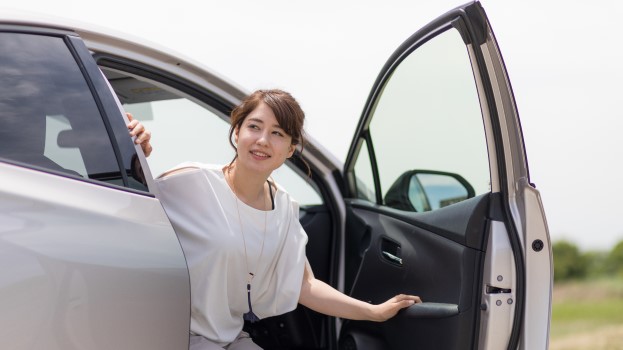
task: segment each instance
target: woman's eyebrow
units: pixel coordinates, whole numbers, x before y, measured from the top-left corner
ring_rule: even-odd
[[[248,120],[251,121],[258,123],[264,124],[264,121],[258,118],[253,117],[249,117]],[[277,123],[278,124],[274,124],[273,127],[278,128],[282,130],[284,130],[283,127],[282,127]]]
[[[262,120],[258,118],[251,117],[247,119],[250,121],[252,121],[258,123],[262,123],[262,124],[264,123],[263,120]]]

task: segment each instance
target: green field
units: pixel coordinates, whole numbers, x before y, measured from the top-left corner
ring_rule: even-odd
[[[606,279],[559,283],[554,286],[551,329],[550,336],[550,349],[623,349],[623,280],[619,279],[606,280]]]

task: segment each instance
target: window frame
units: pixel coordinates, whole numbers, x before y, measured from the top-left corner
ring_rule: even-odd
[[[127,139],[127,144],[134,145],[127,133],[127,128],[121,116],[121,111],[111,107],[112,93],[101,76],[102,75],[81,38],[75,33],[67,30],[44,28],[34,26],[0,25],[0,32],[4,33],[23,34],[45,37],[53,37],[62,40],[82,75],[100,115],[117,164],[117,168],[123,182],[123,186],[83,177],[10,159],[0,158],[2,162],[58,176],[124,191],[150,196],[154,196],[146,192],[129,187],[127,174],[123,165],[123,159],[120,144],[123,144],[123,138]],[[113,131],[120,130],[119,124],[124,130],[125,134],[121,137]],[[133,150],[133,154],[137,153]]]

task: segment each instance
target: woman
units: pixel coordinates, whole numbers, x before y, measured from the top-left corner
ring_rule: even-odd
[[[270,179],[270,174],[292,156],[297,145],[303,144],[303,130],[304,114],[296,100],[289,93],[279,90],[259,90],[247,97],[231,114],[230,141],[236,152],[233,162],[224,166],[215,166],[196,163],[184,163],[160,176],[157,180],[163,205],[178,235],[188,263],[191,282],[191,326],[190,349],[260,349],[242,329],[244,322],[277,315],[293,310],[298,303],[326,315],[356,320],[384,321],[392,317],[401,309],[422,301],[416,296],[398,295],[381,304],[374,305],[351,298],[315,278],[305,255],[306,235],[298,220],[298,204],[279,186]],[[138,122],[132,121],[129,127],[147,154],[151,153],[150,135]]]

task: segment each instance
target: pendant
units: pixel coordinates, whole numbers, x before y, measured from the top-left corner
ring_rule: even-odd
[[[249,311],[243,315],[243,319],[252,323],[259,321],[260,321],[259,317],[253,313],[252,307],[251,304],[251,285],[249,282],[247,285],[248,299],[248,301]]]

